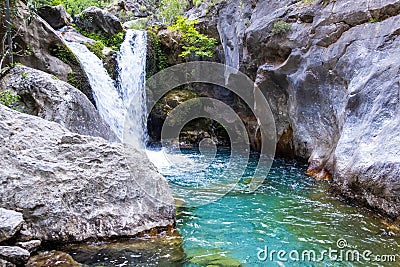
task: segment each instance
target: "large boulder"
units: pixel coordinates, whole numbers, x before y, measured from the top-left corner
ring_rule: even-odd
[[[167,226],[175,224],[175,205],[167,182],[148,160],[145,153],[129,146],[116,143],[109,143],[101,138],[85,136],[72,133],[58,124],[12,110],[0,105],[0,153],[2,157],[0,164],[0,206],[23,212],[26,225],[23,234],[31,238],[49,241],[69,242],[127,236],[132,236],[140,232],[154,228]]]
[[[50,6],[46,5],[41,7],[37,9],[37,11],[40,17],[42,17],[49,25],[55,29],[59,29],[65,26],[67,26],[71,25],[72,21],[72,19],[70,15],[66,12],[65,8],[61,5],[55,6]]]
[[[237,0],[222,8],[220,15],[221,33],[224,46],[228,47],[225,54],[227,63],[244,71],[255,80],[269,102],[276,121],[278,146],[276,151],[283,156],[296,157],[309,160],[309,174],[320,179],[333,179],[333,184],[341,194],[380,211],[394,218],[400,218],[400,158],[400,141],[398,137],[400,121],[397,115],[399,102],[399,77],[400,57],[393,57],[400,50],[400,2],[393,0],[376,1],[372,3],[359,0],[355,1],[319,1],[312,3],[293,1],[258,1],[245,28],[244,41],[223,37],[232,32],[240,32],[242,21],[235,19],[233,5],[238,5],[241,1]],[[249,5],[251,1],[243,1],[243,6]]]
[[[26,66],[40,70],[51,74],[66,82],[71,82],[89,98],[92,103],[94,103],[91,88],[86,75],[82,69],[80,63],[68,48],[63,40],[51,26],[39,16],[33,12],[21,1],[12,1],[13,9],[19,16],[12,16],[12,24],[15,29],[18,29],[13,40],[14,50],[14,61],[21,63]],[[3,31],[0,31],[0,37],[3,41]],[[73,75],[75,81],[70,81]],[[4,17],[0,15],[0,21]],[[0,46],[0,52],[4,52]]]
[[[40,117],[47,120],[57,122],[72,132],[80,134],[101,137],[110,141],[120,141],[116,135],[107,124],[93,105],[84,94],[72,86],[44,72],[26,67],[16,66],[0,81],[0,91],[10,89],[14,91],[21,97],[20,106],[21,110],[28,114]]]
[[[12,210],[7,210],[3,208],[0,208],[0,242],[2,242],[11,238],[21,229],[23,222],[24,222],[22,213],[17,212]]]
[[[115,16],[109,12],[101,9],[97,7],[89,7],[83,11],[80,15],[76,15],[74,19],[75,24],[79,27],[85,30],[98,34],[114,35],[124,30],[123,29],[120,20]]]

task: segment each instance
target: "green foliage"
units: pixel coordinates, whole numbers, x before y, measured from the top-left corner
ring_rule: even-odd
[[[377,23],[381,21],[379,18],[373,18],[368,22],[373,23]]]
[[[273,35],[277,35],[285,33],[290,30],[292,26],[286,22],[282,21],[276,21],[273,26],[273,30],[272,28],[271,33]]]
[[[154,53],[156,61],[156,72],[158,72],[168,67],[168,61],[166,56],[161,47],[161,42],[159,37],[157,33],[159,29],[155,28],[149,28],[147,31],[149,40],[154,50]]]
[[[86,31],[75,25],[73,25],[73,27],[86,37],[100,42],[105,46],[112,48],[114,50],[118,51],[120,47],[120,46],[124,40],[125,31],[123,31],[112,36],[105,35],[101,35],[93,33]]]
[[[24,71],[21,72],[22,79],[26,79],[28,75],[28,73]]]
[[[147,25],[148,19],[144,18],[140,18],[142,19],[137,19],[136,21],[131,24],[129,28],[131,29],[138,30],[145,30]]]
[[[159,11],[159,19],[164,23],[168,24],[172,24],[179,16],[183,15],[184,12],[188,4],[187,0],[163,0],[160,2]]]
[[[68,47],[59,45],[56,45],[50,48],[50,50],[53,56],[57,57],[65,63],[71,65],[79,65],[79,62],[76,57]]]
[[[98,58],[102,59],[104,58],[103,51],[103,50],[105,46],[102,41],[96,41],[94,44],[86,43],[86,45],[90,51],[92,51]]]
[[[87,82],[86,78],[81,74],[71,71],[67,76],[67,82],[74,87],[80,89],[78,88],[83,88],[84,86]]]
[[[96,6],[102,8],[106,7],[108,5],[113,1],[111,0],[39,0],[37,1],[39,5],[39,6],[48,5],[53,5],[51,6],[59,5],[63,5],[68,13],[72,15],[78,14],[80,13],[87,8],[91,6]]]
[[[197,56],[212,57],[215,50],[217,44],[217,40],[200,33],[195,29],[195,25],[199,22],[196,20],[189,20],[180,16],[179,16],[175,24],[167,28],[170,30],[176,31],[180,34],[184,44],[182,47],[183,51],[180,56],[184,58],[188,57],[193,53]]]
[[[20,100],[20,96],[18,95],[14,92],[10,90],[0,91],[0,104],[4,105],[15,110],[20,111],[19,109],[15,107],[15,104]]]

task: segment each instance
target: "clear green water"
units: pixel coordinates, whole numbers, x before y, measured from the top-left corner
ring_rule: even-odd
[[[69,249],[73,257],[80,262],[93,266],[236,266],[240,264],[244,266],[400,266],[400,231],[387,224],[379,217],[368,211],[345,204],[329,194],[329,184],[325,182],[318,182],[304,175],[305,166],[300,163],[276,160],[264,183],[255,193],[249,194],[236,190],[215,202],[199,207],[178,208],[177,226],[183,240],[175,238],[153,238],[127,241],[123,243],[90,245],[89,247]],[[213,182],[213,173],[221,173],[229,157],[228,151],[220,151],[215,161],[206,170],[195,173],[191,172],[179,172],[170,168],[163,168],[161,172],[173,183],[191,187]],[[360,256],[366,250],[370,250],[372,254],[365,254],[371,261],[363,260],[362,255],[357,263],[351,255],[346,256],[347,250],[357,250]],[[375,262],[375,255],[397,255],[394,262]],[[302,253],[305,249],[316,251],[316,259],[305,256],[302,262]],[[258,157],[252,156],[246,173],[250,175]],[[339,252],[332,251],[332,260],[326,252],[323,261],[316,262],[321,256],[321,251],[331,249]],[[271,250],[282,250],[286,253],[279,262],[277,253],[270,257]],[[186,155],[194,161],[199,157],[194,150],[186,150]],[[336,242],[340,239],[345,239],[348,245],[340,251]],[[258,258],[265,258],[265,253],[257,254],[261,249],[268,249],[267,259],[263,261]],[[297,258],[296,250],[299,255],[299,261],[290,260]]]

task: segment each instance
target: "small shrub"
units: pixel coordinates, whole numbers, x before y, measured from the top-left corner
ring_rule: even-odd
[[[20,96],[18,95],[14,92],[10,90],[0,91],[0,104],[1,104],[8,107],[18,111],[20,111],[20,109],[16,108],[15,105],[20,99]]]
[[[271,33],[273,35],[277,35],[282,34],[288,32],[291,28],[292,26],[286,22],[282,21],[276,21],[273,26],[273,30],[272,28]]]
[[[372,23],[376,23],[380,22],[380,19],[376,18],[373,18],[368,22]]]
[[[217,40],[200,33],[195,29],[195,25],[199,22],[196,20],[189,20],[180,16],[179,16],[175,24],[167,28],[170,30],[177,31],[181,36],[182,40],[185,44],[182,46],[183,52],[179,55],[184,58],[188,58],[193,53],[197,56],[212,57],[215,50],[217,44]]]

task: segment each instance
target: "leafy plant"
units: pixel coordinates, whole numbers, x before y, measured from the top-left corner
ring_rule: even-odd
[[[272,35],[277,35],[282,34],[288,32],[291,28],[292,26],[286,22],[284,21],[276,21],[274,24],[272,29],[271,32]]]
[[[167,28],[173,31],[177,31],[180,35],[184,44],[182,47],[183,51],[180,55],[181,57],[185,58],[189,57],[193,53],[197,56],[212,57],[215,50],[217,44],[217,40],[200,33],[196,30],[195,25],[199,22],[196,20],[189,20],[180,16],[179,16],[175,24]]]
[[[380,19],[376,18],[373,18],[368,22],[372,23],[376,23],[380,22]]]
[[[16,108],[15,105],[20,99],[20,98],[21,97],[11,90],[0,91],[0,104],[4,105],[15,110],[20,111],[20,109]]]

